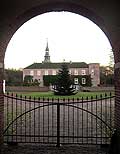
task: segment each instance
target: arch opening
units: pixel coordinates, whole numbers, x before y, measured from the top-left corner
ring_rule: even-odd
[[[5,38],[3,38],[7,41],[5,41],[5,45],[2,51],[3,51],[3,55],[5,54],[4,53],[7,45],[9,41],[17,29],[27,21],[33,17],[34,17],[39,14],[46,13],[44,12],[59,11],[68,11],[76,13],[84,16],[87,17],[99,26],[104,32],[109,39],[110,42],[112,46],[113,46],[115,42],[113,42],[112,34],[109,34],[109,30],[106,28],[108,28],[104,23],[104,21],[100,17],[95,14],[90,10],[80,6],[81,5],[74,4],[68,3],[70,2],[56,3],[51,3],[51,2],[47,5],[43,5],[33,8],[29,9],[31,10],[26,11],[16,18],[15,19],[15,20],[10,23],[8,27],[6,26],[5,34],[6,34]],[[3,79],[3,76],[0,78]],[[8,34],[9,31],[9,36]],[[4,56],[2,58],[3,61],[3,58]],[[1,62],[0,65],[1,67]],[[119,94],[118,95],[119,97]]]
[[[10,54],[11,56],[13,52],[14,58],[14,62],[13,60],[13,56],[12,56],[11,61],[6,65],[10,66],[20,64],[19,68],[24,68],[34,63],[38,63],[43,62],[44,58],[46,42],[48,37],[49,46],[50,48],[51,62],[61,62],[64,60],[67,62],[75,62],[98,63],[103,63],[99,65],[108,66],[109,64],[109,53],[111,49],[111,47],[109,41],[102,30],[95,24],[93,22],[86,18],[77,14],[76,14],[69,12],[52,12],[50,13],[46,13],[39,16],[33,18],[20,27],[13,37],[10,42],[10,48],[8,45],[8,51],[10,50],[9,54],[6,57],[6,61],[9,60]],[[21,60],[22,58],[22,62],[21,64]],[[27,56],[27,61],[26,59]],[[106,60],[106,65],[105,63]]]

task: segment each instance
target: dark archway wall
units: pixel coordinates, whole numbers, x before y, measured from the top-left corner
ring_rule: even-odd
[[[4,77],[3,75],[4,67],[4,57],[6,49],[7,46],[11,38],[17,29],[24,23],[30,19],[35,16],[46,12],[55,11],[68,11],[80,14],[88,18],[98,25],[105,33],[107,36],[112,46],[114,52],[115,62],[115,72],[116,100],[116,128],[120,130],[120,111],[119,113],[120,107],[120,27],[120,21],[119,10],[118,6],[119,6],[118,2],[114,0],[109,1],[107,0],[91,0],[93,1],[87,0],[1,0],[0,3],[0,137],[1,135],[0,140],[2,142],[3,120],[3,102],[4,104],[2,89],[2,81]]]

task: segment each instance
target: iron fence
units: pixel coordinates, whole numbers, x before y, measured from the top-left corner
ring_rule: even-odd
[[[89,98],[88,97],[84,98],[70,99],[53,99],[37,98],[39,99],[29,97],[29,98],[12,94],[6,94],[4,97],[4,143],[33,143],[50,144],[54,144],[58,146],[61,144],[85,144],[89,145],[98,144],[96,145],[110,144],[111,137],[114,127],[114,96],[110,93],[108,96],[107,94]]]

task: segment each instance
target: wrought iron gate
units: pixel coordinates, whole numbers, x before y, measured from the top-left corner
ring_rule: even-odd
[[[86,98],[86,99],[80,98],[82,99],[61,99],[63,100],[57,99],[58,100],[52,99],[39,99],[41,98],[36,99],[28,98],[16,95],[17,96],[7,94],[5,95],[4,114],[4,142],[9,143],[33,143],[50,144],[54,144],[58,146],[61,144],[100,144],[109,144],[112,133],[114,126],[114,96],[110,95],[108,96],[105,94],[104,96],[100,95],[101,96],[95,98],[91,97],[90,99]]]

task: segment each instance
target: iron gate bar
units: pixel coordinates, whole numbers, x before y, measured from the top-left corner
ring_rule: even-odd
[[[29,118],[30,123],[29,124],[30,130],[29,128],[29,133],[31,136],[31,122],[30,118],[31,120],[31,112],[29,112],[30,114],[29,116],[30,120]],[[31,110],[31,103],[30,101],[29,110]],[[31,96],[29,98],[31,101]],[[31,143],[31,139],[30,137],[30,141]]]
[[[57,147],[60,147],[60,107],[59,100],[58,98],[57,109]]]
[[[22,115],[22,110],[23,110],[22,105],[22,95],[19,97],[21,98],[20,103],[21,111],[20,109]],[[23,116],[21,116],[20,120],[21,124],[22,127],[22,117]],[[22,133],[22,128],[21,126],[21,135]],[[22,139],[21,137],[21,141],[22,143]]]
[[[26,141],[26,113],[25,115],[25,143]],[[25,97],[25,112],[26,110],[26,95]],[[16,118],[16,120],[17,120],[17,119]],[[35,119],[34,120],[35,122]]]
[[[7,99],[7,118],[6,122],[8,126],[8,120],[9,122],[8,117],[9,117],[8,114],[9,113],[8,110],[9,105],[8,104],[8,96]],[[9,137],[8,139],[7,137],[7,143],[8,141]],[[7,134],[8,136],[8,132],[7,130]],[[4,133],[3,132],[3,134],[4,134]]]
[[[30,112],[39,108],[40,107],[40,108],[43,107],[53,105],[58,105],[58,103],[53,103],[55,104],[50,103],[50,104],[43,105],[43,106],[39,106],[30,110],[27,111],[23,113],[19,116],[14,119],[9,125],[10,125],[14,122],[17,121],[15,120],[22,116],[29,112]],[[101,117],[101,119],[97,116],[91,112],[84,109],[83,108],[83,107],[82,108],[78,107],[78,109],[80,109],[89,113],[95,116],[104,123],[104,121],[103,121]],[[72,103],[70,102],[69,104],[67,103],[65,104],[60,102],[59,105],[63,105],[67,106],[68,105],[70,106],[74,108],[74,107],[77,108],[76,106],[72,105],[70,105]],[[74,102],[74,104],[77,104],[77,102]],[[82,104],[83,106],[83,104],[84,103],[83,102],[81,102],[79,103],[82,103]],[[13,104],[12,106],[12,112],[13,110]],[[13,118],[13,113],[12,115],[12,120]],[[107,127],[110,129],[111,129],[109,126]],[[3,134],[7,131],[5,130]],[[45,102],[43,103],[47,103],[49,102]],[[84,102],[85,103],[87,102],[87,101]],[[89,102],[90,102],[92,101],[88,101]],[[33,102],[32,100],[31,102]],[[83,117],[83,116],[82,115],[82,117]],[[6,127],[6,129],[7,129],[7,128]]]
[[[59,98],[59,102],[60,101],[59,97],[58,99],[53,99],[55,98],[51,99],[51,101],[47,102],[47,100],[46,102],[44,97],[42,100],[42,102],[39,101],[41,100],[35,100],[35,101],[31,99],[30,101],[30,99],[26,99],[26,100],[22,98],[22,95],[20,95],[20,99],[18,96],[17,98],[13,96],[9,96],[9,93],[8,95],[4,94],[5,95],[3,96],[8,98],[20,100],[30,102],[41,103],[43,102],[44,104],[48,103],[52,103],[52,100],[54,101],[58,101]],[[69,100],[69,104],[72,104],[73,103],[73,99],[74,100],[74,104],[80,103],[85,102],[83,103],[91,102],[91,99],[86,100],[88,99],[85,100],[83,97],[80,99],[78,98],[74,99],[73,98],[71,103],[69,98],[64,100]],[[105,95],[108,97],[103,97],[100,93],[100,98],[99,98],[96,100],[97,99],[92,99],[92,101],[98,101],[109,99],[114,98],[116,97],[110,93],[110,95],[109,96]],[[77,102],[77,99],[82,100],[79,102]],[[60,103],[62,103],[61,101]]]
[[[63,136],[65,136],[65,106],[63,106]],[[65,103],[65,99],[63,99],[63,103]],[[63,142],[65,142],[64,137],[63,138]]]
[[[96,145],[97,143],[97,117],[96,119]],[[95,100],[96,110],[96,116],[97,114],[97,101],[96,102]],[[96,96],[96,100],[97,100],[97,95]]]
[[[107,112],[107,103],[105,99],[105,114],[106,112],[105,117],[105,121],[107,121],[107,116],[106,118]],[[105,130],[106,134],[105,132],[105,138],[107,134],[107,128],[105,126]],[[107,140],[105,139],[106,144],[107,144]],[[105,95],[106,97],[106,94]]]
[[[53,124],[54,120],[53,122],[54,112],[54,106],[52,105],[52,130],[53,130],[54,130],[54,126],[53,128],[54,125]],[[54,136],[54,132],[52,131],[52,135],[53,136]],[[52,98],[52,103],[53,105],[53,100]],[[52,142],[53,142],[53,138],[52,138]]]
[[[43,143],[44,141],[44,106],[43,108]],[[44,97],[43,99],[43,107],[44,105]]]
[[[73,110],[73,117],[72,115],[73,119],[73,144],[74,142],[74,107]],[[71,104],[74,104],[74,97],[73,99],[73,103]]]
[[[12,100],[12,104],[11,108],[12,112],[12,122],[13,120],[13,98]],[[13,135],[13,124],[12,126],[12,133]],[[12,140],[13,140],[13,136],[12,135]],[[12,95],[13,97],[13,94]]]
[[[101,120],[102,118],[102,95],[100,95],[101,100],[100,98],[101,106]],[[103,137],[102,134],[102,128],[101,131],[101,137]],[[101,124],[101,129],[103,125],[102,126],[102,121]],[[101,146],[102,144],[102,139],[101,141]]]
[[[42,102],[44,103],[42,104],[47,103],[46,105],[40,106],[37,107],[27,111],[23,113],[18,117],[16,119],[15,118],[13,122],[20,117],[27,113],[37,109],[40,107],[43,107],[51,105],[57,105],[58,104],[58,101],[59,103],[59,105],[66,105],[64,106],[69,105],[70,105],[70,106],[77,108],[75,107],[77,106],[71,105],[70,104],[74,104],[73,102],[65,103],[60,102],[59,101],[59,100],[59,98],[57,103],[52,104],[54,103],[48,102]],[[102,100],[101,99],[95,100],[97,99],[92,99],[92,101],[97,101],[101,100],[101,101],[104,100],[105,100],[109,98],[113,98],[116,96],[114,96],[110,97],[102,98]],[[74,102],[74,103],[75,104],[80,103],[82,103],[82,107],[84,102],[85,103],[90,102],[91,102],[91,100],[87,101],[83,101],[83,97],[82,99],[82,102],[76,102],[78,101]],[[38,101],[34,101],[25,99],[22,99],[22,100],[26,102],[26,101],[31,102],[38,103]],[[91,112],[87,111],[88,110],[83,109],[83,107],[82,108],[78,107],[80,109],[92,114],[92,115],[97,116],[95,115]],[[8,98],[12,98],[16,99],[18,98],[10,97]],[[12,106],[12,112],[13,110],[13,105]],[[13,113],[12,115],[12,120],[13,118]],[[98,116],[96,117],[100,120]],[[12,99],[12,104],[13,104],[13,100]],[[21,100],[21,99],[17,99],[20,100]],[[74,101],[74,99],[72,100]],[[4,132],[6,132],[5,130]],[[102,111],[101,112],[102,114]]]
[[[110,127],[112,127],[112,115],[111,117],[112,111],[112,105],[111,107],[112,101],[110,97]],[[111,94],[110,93],[110,95],[111,95]],[[114,132],[113,131],[113,133],[114,133]],[[112,138],[112,135],[111,136]]]
[[[16,118],[17,116],[17,99],[16,101]],[[17,118],[16,120],[16,135],[17,133]],[[16,137],[16,142],[17,140],[17,135]],[[16,96],[17,98],[17,93]]]
[[[40,107],[39,110],[38,115],[39,113],[38,120],[38,135],[40,136],[40,129],[41,131],[40,126]],[[37,99],[40,101],[40,98]],[[39,138],[39,143],[40,141],[40,137]]]
[[[91,96],[91,100],[88,100],[88,96],[84,101],[82,96],[82,100],[78,99],[72,99],[72,101],[68,98],[66,102],[65,99],[61,100],[53,100],[55,99],[50,100],[49,97],[46,102],[44,98],[43,99],[41,103],[39,97],[37,101],[34,97],[33,101],[30,96],[28,100],[25,95],[24,100],[21,95],[20,98],[15,97],[14,98],[12,93],[12,96],[4,96],[7,97],[7,115],[6,120],[8,125],[4,132],[5,136],[12,137],[12,141],[15,135],[16,139],[16,143],[17,141],[17,136],[23,136],[25,137],[25,141],[22,140],[22,138],[21,138],[21,142],[27,143],[31,142],[36,143],[45,143],[45,138],[47,138],[49,143],[56,143],[56,142],[54,142],[53,138],[57,138],[57,142],[57,146],[58,146],[62,143],[63,144],[67,143],[66,142],[65,138],[68,138],[68,142],[70,145],[71,143],[69,139],[70,138],[72,139],[72,143],[76,143],[80,144],[79,141],[80,137],[82,139],[82,143],[81,144],[85,143],[82,138],[86,138],[86,143],[89,143],[87,139],[91,139],[91,145],[94,138],[96,139],[96,145],[97,143],[97,139],[100,138],[102,144],[104,138],[107,144],[107,138],[109,138],[106,132],[107,132],[107,128],[109,129],[112,134],[112,125],[111,114],[110,117],[110,127],[106,122],[106,116],[105,118],[105,122],[102,116],[102,114],[99,116],[97,111],[98,105],[97,105],[99,100],[100,101],[101,109],[101,113],[104,113],[103,112],[103,102],[101,101],[105,100],[105,109],[106,113],[108,113],[107,106],[107,99],[110,99],[110,107],[109,114],[111,113],[111,105],[112,100],[111,99],[115,97],[116,96],[109,96],[108,98],[106,94],[104,99],[103,97],[102,99],[102,94],[99,99],[97,99],[97,95],[95,99],[94,100]],[[52,129],[53,131],[54,124],[54,120],[53,122],[54,116],[54,106],[58,107],[57,108],[57,135],[54,135],[54,132],[52,131],[52,135],[49,134],[49,122],[50,124],[49,118],[50,106],[52,106]],[[25,115],[25,135],[19,135],[17,132],[17,122],[20,117],[21,125],[22,123],[22,116]],[[79,126],[79,110],[83,111],[82,112],[82,136],[79,135],[79,127],[77,127],[77,133],[75,133],[75,123],[74,118],[76,111],[77,113],[77,118],[76,120],[78,125],[76,126]],[[101,127],[104,123],[105,127],[105,136],[106,137],[102,136],[102,129],[100,129],[101,131],[101,137],[97,136],[97,130],[98,132],[97,125],[97,121],[100,120],[101,122]],[[12,99],[12,104],[11,108],[12,112],[12,122],[8,123],[8,112],[9,107],[8,102],[8,98]],[[83,112],[87,113],[86,114],[87,120],[86,118],[87,126],[87,136],[84,136],[83,131]],[[63,130],[63,134],[60,134],[60,106],[63,106]],[[44,118],[45,112],[44,110],[46,106],[47,108],[47,115],[48,125],[47,129],[48,135],[45,135],[44,130],[45,132],[44,125]],[[40,131],[41,127],[40,126],[40,109],[43,108],[42,113],[43,111],[43,118],[42,123],[43,129],[43,133],[41,136]],[[69,120],[70,118],[70,108],[72,108],[72,125],[73,129],[72,130],[73,134],[71,137],[70,130]],[[38,108],[37,114],[39,110],[38,123],[39,123],[38,128],[38,135],[36,135],[35,126],[36,128],[36,116],[35,112]],[[89,113],[91,116],[91,134],[92,135],[88,136],[88,117]],[[34,120],[33,135],[31,133],[31,112],[33,111]],[[28,112],[29,114],[29,122],[30,120],[29,127],[29,136],[26,132],[27,121],[26,117]],[[95,117],[96,121],[96,136],[93,136],[93,117]],[[17,100],[21,101],[20,102],[20,107],[21,115],[17,115],[18,112],[17,107]],[[67,129],[67,134],[65,134],[65,116],[68,120],[67,125],[68,131]],[[15,128],[16,126],[16,135],[13,134],[13,125],[14,121],[16,123]],[[11,125],[12,127],[12,135],[8,134],[8,129]],[[15,99],[15,107],[16,113],[14,113],[13,112],[13,99]],[[68,114],[66,115],[65,105],[67,108]],[[29,108],[26,112],[27,105],[27,102],[29,102],[28,107]],[[97,112],[93,113],[93,112],[93,108],[95,108]],[[23,131],[22,126],[20,129],[22,134]],[[36,103],[40,104],[41,105],[36,107]],[[31,103],[33,102],[33,108],[31,108]],[[39,141],[37,140],[36,142],[36,137],[39,137]],[[82,107],[79,107],[78,104],[82,104]],[[24,101],[24,106],[22,106],[22,101]],[[89,111],[88,109],[88,105],[91,107]],[[86,108],[85,110],[84,106],[86,102]],[[14,114],[17,116],[14,120]],[[40,138],[42,138],[43,142],[40,141]],[[60,138],[64,139],[62,140],[63,142],[60,141]],[[24,113],[23,107],[25,107],[25,111]],[[27,137],[29,137],[29,141],[28,142]],[[9,141],[8,137],[7,139],[7,143]],[[52,140],[51,142],[50,138],[51,136]],[[94,104],[91,102],[95,102]],[[32,139],[33,136],[33,141]]]
[[[91,136],[93,136],[93,117],[91,115]],[[93,105],[92,100],[93,102],[93,97],[91,95],[91,113],[93,113]],[[91,138],[91,142],[92,144],[92,139],[94,138]]]
[[[87,125],[87,129],[88,127],[88,111],[87,114],[87,119],[86,121]],[[88,102],[87,103],[87,111],[88,109]],[[87,130],[87,137],[88,135],[88,128]],[[88,137],[87,139],[87,144],[88,142]],[[87,101],[88,101],[88,97],[87,96]]]
[[[43,108],[43,110],[45,106],[56,105],[57,105],[58,109],[57,107],[57,111],[59,114],[60,108],[59,110],[60,105],[71,106],[69,107],[77,108],[83,111],[87,112],[92,115],[96,117],[109,128],[112,133],[112,129],[113,130],[110,126],[108,126],[106,122],[101,119],[100,117],[89,111],[87,111],[87,110],[73,105],[60,103],[56,103],[54,104],[48,104],[41,106],[37,106],[39,107],[34,108],[23,113],[12,121],[5,130],[3,134],[7,131],[7,130],[17,119],[21,117],[27,113],[28,113],[35,110],[39,108]],[[60,120],[58,119],[57,119],[58,121]],[[59,130],[58,127],[57,130]],[[58,116],[60,119],[59,115]],[[43,135],[44,137],[44,132]],[[58,124],[59,126],[59,123]]]
[[[79,113],[78,108],[77,109],[77,126],[78,124],[77,131],[77,137],[79,133]],[[79,100],[77,98],[77,107],[78,107],[78,102]],[[77,139],[77,144],[78,142],[78,137]]]
[[[74,108],[77,108],[89,113],[94,116],[96,117],[101,121],[112,131],[113,129],[104,122],[106,121],[104,121],[99,117],[91,112],[79,107],[72,105],[68,105]],[[68,106],[66,103],[65,106]]]
[[[39,108],[44,108],[46,106],[52,105],[56,105],[58,103],[54,104],[50,104],[46,105],[48,104],[41,106],[37,106],[39,107],[34,108],[23,113],[19,116],[14,119],[7,127],[4,131],[3,134],[5,134],[5,133],[10,126],[19,118],[26,114],[27,113],[28,113],[35,110]]]
[[[69,118],[70,112],[69,114],[70,110],[69,112],[69,105],[67,109],[68,109],[68,137],[70,133],[69,130]],[[70,100],[68,98],[68,104]],[[69,140],[68,138],[68,142],[69,144]]]

